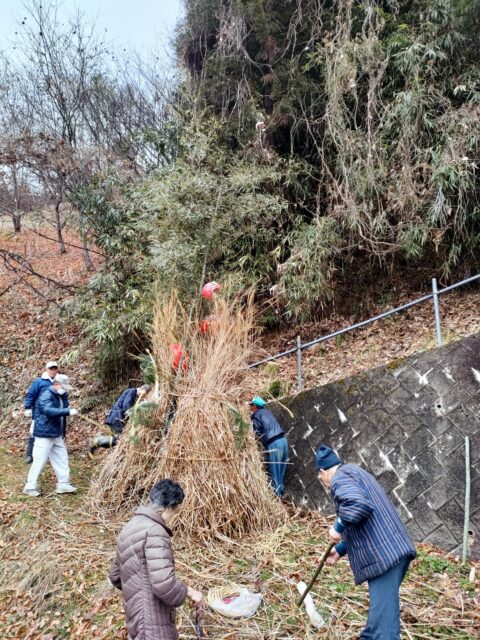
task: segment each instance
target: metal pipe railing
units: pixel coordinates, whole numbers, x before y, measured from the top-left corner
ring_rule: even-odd
[[[437,338],[437,345],[442,346],[440,326],[440,317],[438,303],[438,297],[443,294],[480,279],[480,274],[478,274],[439,290],[436,289],[436,279],[432,279],[432,293],[426,295],[365,320],[305,343],[301,343],[301,339],[298,335],[297,342],[297,346],[258,361],[249,365],[248,368],[252,369],[264,364],[292,354],[297,353],[297,359],[301,362],[299,355],[302,351],[325,341],[341,335],[348,332],[361,328],[379,320],[390,316],[422,303],[433,298],[435,305],[436,334]],[[300,377],[298,377],[300,387]]]
[[[465,285],[480,279],[480,274],[478,274],[478,275],[470,277],[464,280],[454,284],[446,287],[438,291],[438,295],[448,292],[457,288]]]

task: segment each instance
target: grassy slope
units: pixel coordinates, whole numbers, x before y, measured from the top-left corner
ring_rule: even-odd
[[[24,497],[21,492],[27,468],[13,452],[5,447],[0,450],[0,465],[3,470],[0,488],[2,504],[0,532],[1,591],[0,598],[0,638],[58,639],[65,638],[126,638],[119,595],[106,586],[105,577],[113,554],[115,534],[121,522],[104,522],[91,512],[83,494],[88,485],[92,464],[76,454],[72,461],[73,476],[81,494],[73,496],[57,496],[54,492],[54,477],[48,470],[43,481],[44,497],[35,500]],[[177,571],[179,576],[202,590],[234,582],[262,590],[264,601],[256,616],[248,621],[230,622],[206,610],[203,625],[208,638],[240,639],[245,638],[267,639],[352,638],[357,637],[366,613],[367,592],[365,587],[355,587],[346,561],[322,574],[315,590],[315,601],[329,624],[324,633],[309,627],[307,616],[295,607],[297,580],[307,581],[325,544],[325,533],[328,523],[318,515],[291,511],[288,523],[278,529],[238,543],[221,542],[205,549],[177,542]],[[478,615],[479,583],[469,582],[469,569],[423,546],[403,589],[403,618],[410,638],[473,638],[480,629]],[[195,638],[190,611],[185,607],[180,611],[179,622],[182,638]]]
[[[59,325],[24,287],[2,297],[3,315],[0,324],[0,397],[3,407],[0,431],[0,569],[0,639],[59,640],[63,638],[126,638],[120,596],[105,588],[105,578],[113,553],[115,535],[122,522],[106,522],[93,513],[83,497],[93,468],[83,455],[85,439],[96,430],[88,423],[72,420],[68,446],[73,450],[72,465],[74,481],[81,491],[79,496],[56,496],[52,473],[47,471],[44,482],[45,497],[32,501],[20,494],[27,470],[20,457],[27,428],[21,413],[12,418],[12,410],[19,410],[24,390],[43,360],[67,354],[66,368],[76,382],[71,404],[95,409],[89,415],[101,422],[101,414],[111,398],[101,398],[91,375],[92,354],[84,351],[78,331],[68,323]],[[316,592],[316,601],[330,623],[323,635],[308,626],[305,614],[297,612],[295,582],[310,577],[318,555],[324,547],[326,522],[317,514],[303,515],[292,511],[288,526],[237,544],[219,544],[207,549],[177,544],[177,569],[180,576],[202,590],[234,581],[263,591],[264,603],[253,620],[233,624],[207,611],[204,623],[208,638],[251,639],[356,638],[365,616],[367,596],[365,587],[355,588],[346,562],[321,576]],[[404,588],[404,617],[410,638],[474,638],[473,611],[479,603],[479,584],[468,582],[468,571],[440,555],[424,548]],[[318,384],[403,355],[402,349],[428,348],[430,307],[405,326],[402,320],[373,327],[342,342],[333,343],[307,357],[307,384]],[[451,335],[468,333],[478,328],[478,293],[457,296],[446,320]],[[12,240],[16,245],[25,242],[25,253],[41,271],[50,263],[51,246],[36,239],[33,248],[25,234]],[[69,283],[72,272],[72,257],[76,259],[75,275],[85,277],[79,252],[72,252],[56,260],[57,269],[64,268]],[[190,611],[182,608],[179,620],[182,638],[195,638]],[[309,327],[315,336],[349,323],[347,318],[332,318],[330,325]],[[281,380],[295,380],[294,359],[280,364]],[[283,335],[267,346],[270,353],[281,349],[289,336]],[[252,393],[261,383],[252,375]],[[2,281],[11,274],[0,273]],[[271,375],[259,372],[260,379]]]

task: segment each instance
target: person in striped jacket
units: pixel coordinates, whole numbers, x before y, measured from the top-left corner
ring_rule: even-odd
[[[324,444],[316,451],[316,467],[319,479],[326,489],[330,489],[335,504],[337,519],[329,532],[330,541],[336,543],[326,563],[332,566],[347,553],[356,584],[368,582],[370,601],[367,623],[359,638],[363,640],[400,640],[400,613],[399,588],[416,553],[415,548],[394,506],[376,479],[368,472],[353,464],[343,464],[335,452]]]

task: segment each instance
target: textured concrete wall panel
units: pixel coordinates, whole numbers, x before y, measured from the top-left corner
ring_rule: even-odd
[[[471,558],[480,558],[480,335],[475,335],[447,346],[404,359],[351,378],[300,393],[270,406],[286,429],[290,445],[292,463],[287,472],[287,493],[295,502],[308,508],[334,513],[332,501],[318,481],[314,467],[314,452],[321,442],[333,447],[344,461],[361,465],[376,476],[394,503],[415,540],[429,542],[456,553],[460,553],[463,533],[465,485],[465,436],[470,437],[472,486],[471,491],[470,544]]]

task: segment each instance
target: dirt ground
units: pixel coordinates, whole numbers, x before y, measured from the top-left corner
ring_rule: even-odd
[[[107,586],[106,577],[114,552],[115,535],[122,523],[92,512],[85,494],[95,464],[78,453],[72,455],[72,473],[79,495],[55,495],[52,471],[47,471],[43,481],[43,497],[36,499],[26,498],[21,492],[27,469],[16,451],[4,445],[0,450],[1,479],[0,546],[0,637],[5,639],[54,640],[73,638],[126,639],[120,595]],[[179,540],[175,541],[177,572],[179,577],[205,593],[211,588],[239,584],[262,593],[263,599],[257,614],[249,620],[230,621],[216,614],[207,606],[202,620],[206,638],[228,640],[252,639],[298,640],[318,638],[356,639],[366,616],[369,595],[365,586],[355,587],[346,560],[323,572],[314,590],[314,600],[326,623],[324,630],[314,630],[304,612],[296,607],[297,592],[295,586],[299,580],[308,581],[326,544],[326,531],[330,523],[319,514],[305,513],[287,506],[287,519],[276,530],[259,533],[248,539],[218,542],[202,547]],[[438,550],[422,545],[402,589],[403,638],[439,638],[474,639],[480,631],[480,563],[463,566],[454,558],[447,558]],[[196,638],[192,612],[185,606],[180,609],[178,625],[182,639]]]
[[[106,576],[114,551],[115,538],[124,518],[107,518],[93,511],[86,495],[92,473],[106,452],[102,451],[92,463],[86,456],[86,441],[99,430],[81,418],[72,419],[68,439],[74,483],[80,488],[77,496],[55,495],[52,471],[44,473],[42,498],[32,500],[20,493],[28,470],[21,458],[28,428],[22,413],[24,391],[47,359],[60,358],[65,371],[71,375],[75,386],[70,403],[83,409],[88,417],[100,423],[116,391],[107,392],[97,383],[92,366],[93,354],[67,312],[60,319],[31,288],[40,286],[43,294],[56,299],[59,291],[31,274],[2,295],[0,325],[0,595],[0,639],[49,640],[76,638],[126,639],[120,595],[106,586]],[[206,606],[203,623],[206,638],[228,640],[254,639],[285,640],[358,637],[367,612],[368,594],[365,586],[354,587],[347,561],[323,572],[314,591],[314,599],[327,624],[320,632],[311,627],[304,612],[296,608],[296,582],[309,579],[326,544],[327,520],[317,513],[304,513],[287,505],[286,520],[274,531],[258,532],[250,538],[236,541],[219,541],[204,548],[182,540],[175,541],[178,576],[206,593],[210,588],[237,583],[261,592],[264,600],[254,618],[243,621],[227,621]],[[432,547],[422,546],[402,589],[403,638],[473,639],[480,636],[480,564],[463,565]],[[322,384],[433,346],[432,307],[428,302],[417,309],[306,353],[304,359],[305,387]],[[36,271],[52,268],[68,285],[77,286],[88,278],[80,249],[70,247],[63,257],[52,251],[52,243],[26,232],[16,236],[0,236],[1,246],[26,257]],[[446,341],[480,330],[478,307],[480,292],[471,290],[448,294],[442,302],[442,323]],[[295,391],[295,358],[284,359],[277,365],[252,372],[252,392],[266,389],[274,382],[279,382],[283,392]],[[303,340],[324,334],[359,319],[339,314],[304,328]],[[295,331],[264,336],[258,356],[292,346]],[[181,608],[178,622],[182,639],[196,638],[191,611]],[[0,265],[0,292],[11,284],[13,274]],[[390,300],[375,310],[386,310]]]

